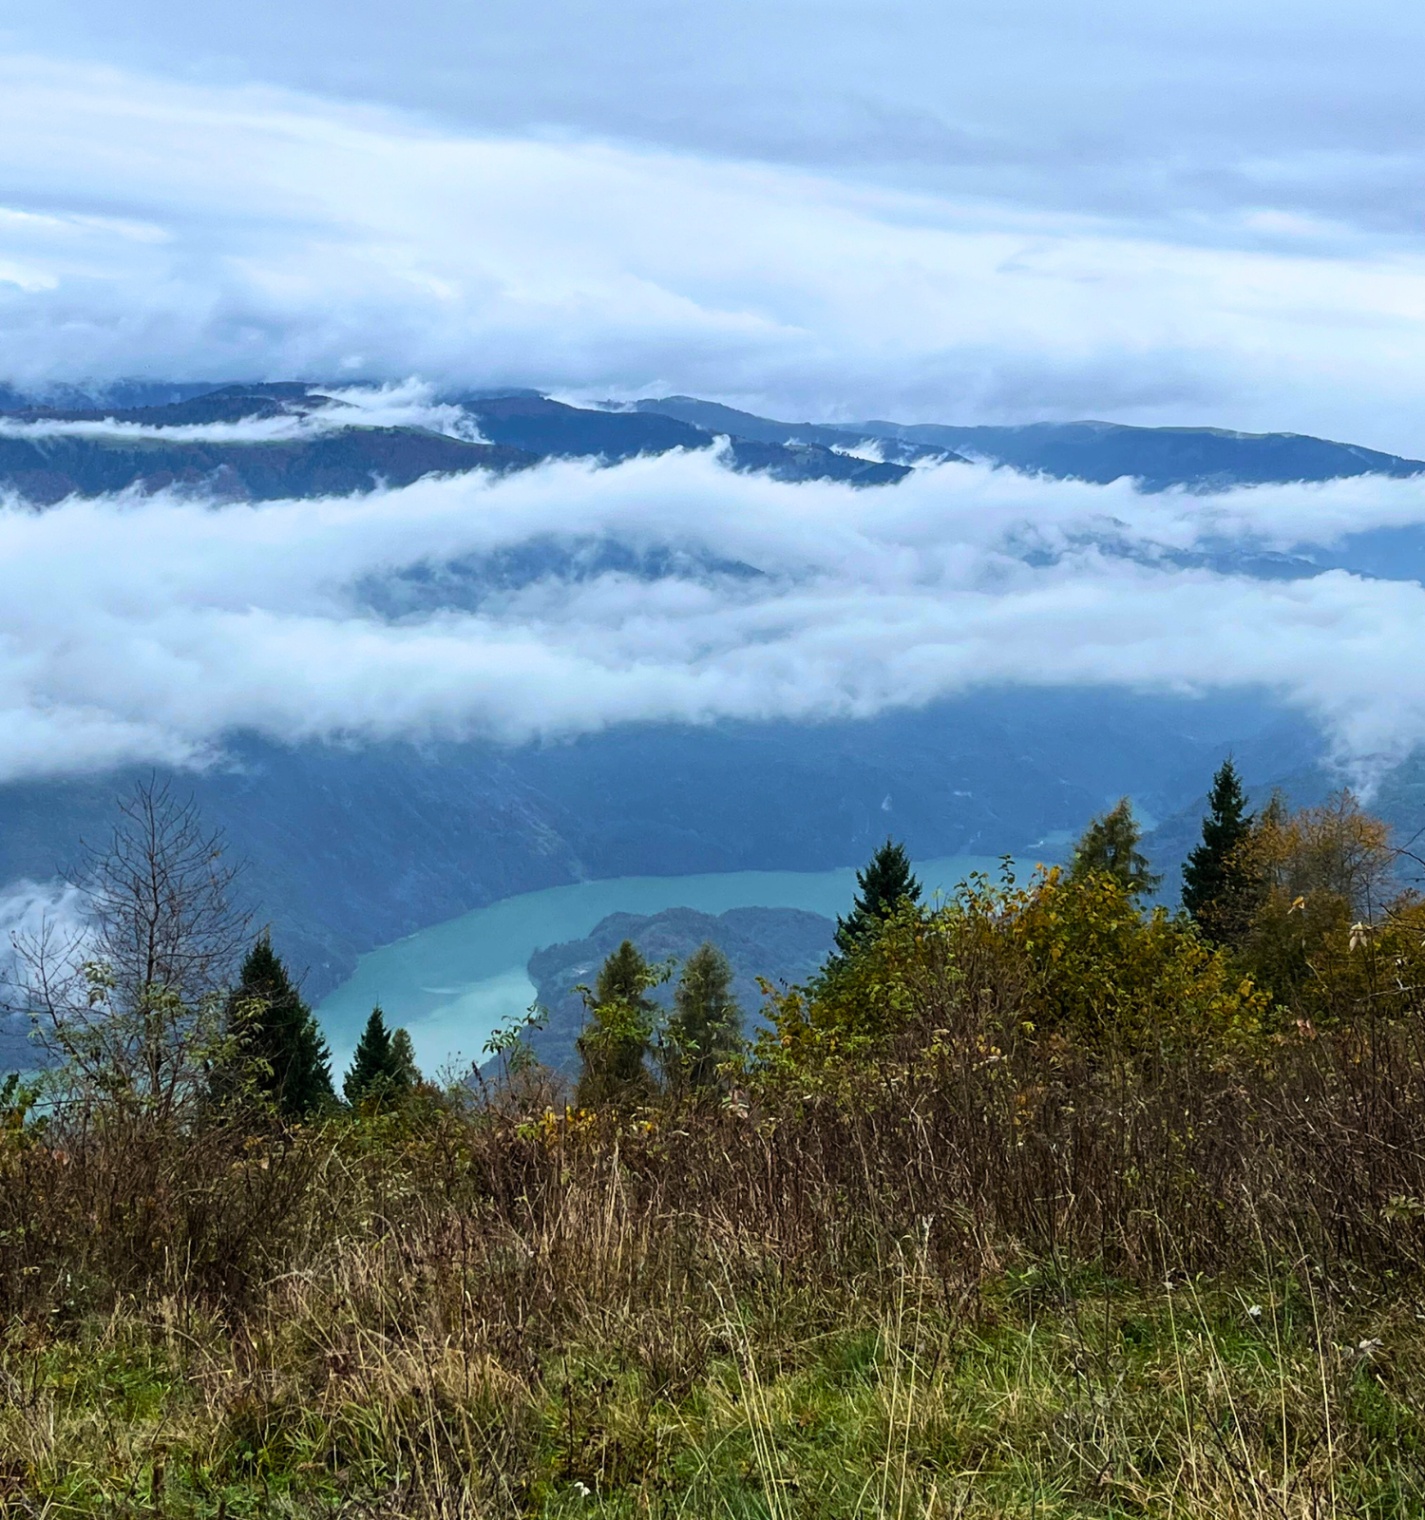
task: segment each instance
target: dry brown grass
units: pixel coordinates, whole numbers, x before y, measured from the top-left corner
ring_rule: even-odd
[[[1420,1514],[1425,1335],[1416,1316],[1425,1252],[1425,1061],[1413,1026],[1385,1025],[1366,1033],[1289,1038],[1249,1063],[1116,1061],[998,1032],[992,1059],[983,1040],[906,1031],[904,1049],[833,1091],[771,1085],[747,1106],[671,1106],[635,1116],[530,1113],[430,1099],[393,1115],[255,1136],[232,1124],[128,1124],[100,1111],[7,1135],[0,1165],[0,1312],[6,1328],[0,1434],[0,1509],[19,1514],[630,1514],[827,1515],[1158,1514],[1294,1517]]]

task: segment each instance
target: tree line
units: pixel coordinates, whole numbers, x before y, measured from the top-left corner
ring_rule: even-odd
[[[1036,990],[1044,1028],[1090,1041],[1203,1041],[1209,1050],[1232,1040],[1268,1037],[1286,1021],[1322,1027],[1413,1005],[1418,981],[1425,982],[1425,903],[1399,880],[1406,853],[1392,845],[1388,828],[1345,790],[1320,805],[1292,811],[1277,793],[1255,814],[1231,757],[1213,775],[1198,840],[1182,866],[1179,910],[1148,904],[1164,883],[1144,854],[1142,831],[1128,797],[1088,823],[1062,867],[1040,870],[1029,883],[974,878],[938,907],[926,904],[904,845],[888,838],[859,873],[852,910],[837,922],[834,951],[806,987],[767,990],[771,1029],[747,1044],[741,1011],[729,996],[730,969],[715,947],[706,944],[687,963],[666,1023],[649,991],[668,976],[626,940],[604,963],[594,989],[582,989],[588,1010],[574,1100],[580,1107],[647,1102],[655,1093],[706,1092],[745,1080],[749,1070],[795,1069],[834,1050],[839,1060],[884,1051],[906,982],[924,974],[925,946],[936,939],[963,963],[994,950],[1000,978],[1027,980]]]
[[[896,1024],[898,989],[919,975],[929,942],[963,960],[995,950],[999,974],[1037,987],[1044,1025],[1099,1039],[1176,1025],[1211,1041],[1292,1018],[1334,1022],[1410,1001],[1425,931],[1425,906],[1397,881],[1400,857],[1385,827],[1345,792],[1318,807],[1292,811],[1275,795],[1255,815],[1231,758],[1214,775],[1199,840],[1183,865],[1180,911],[1145,905],[1162,884],[1143,853],[1141,830],[1127,797],[1088,824],[1063,867],[1040,871],[1029,884],[973,878],[950,901],[927,905],[904,845],[888,838],[858,875],[854,903],[836,925],[834,951],[804,988],[765,988],[770,1026],[750,1042],[726,954],[706,942],[680,966],[652,964],[626,939],[579,991],[587,1008],[572,1096],[576,1108],[636,1107],[661,1097],[701,1099],[798,1060],[874,1052]],[[287,1125],[338,1111],[386,1110],[425,1090],[408,1034],[373,1008],[338,1093],[328,1043],[272,942],[234,904],[233,871],[192,805],[150,783],[123,800],[110,838],[89,854],[80,873],[88,909],[84,929],[66,938],[50,926],[18,942],[19,996],[55,1069],[73,1090],[163,1116],[196,1106],[259,1113]],[[530,1085],[536,1062],[523,1038],[538,1009],[490,1040],[504,1079]],[[669,1008],[654,995],[678,970]]]

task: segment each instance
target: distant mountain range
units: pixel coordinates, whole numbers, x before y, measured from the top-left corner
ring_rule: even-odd
[[[565,743],[504,749],[491,744],[279,745],[238,733],[226,740],[227,764],[177,779],[248,860],[250,896],[317,998],[345,977],[362,951],[513,893],[594,877],[758,869],[820,869],[861,863],[888,833],[905,839],[916,856],[1057,853],[1092,813],[1130,792],[1162,827],[1160,859],[1182,852],[1210,772],[1230,748],[1254,785],[1285,779],[1304,798],[1329,787],[1316,731],[1258,694],[1190,700],[1102,690],[1013,689],[978,694],[858,721],[719,723],[696,729],[633,723]],[[531,392],[446,394],[466,436],[425,427],[366,426],[319,384],[163,385],[42,397],[0,393],[0,482],[36,505],[114,490],[174,485],[227,500],[263,500],[402,484],[432,472],[523,469],[553,456],[615,461],[642,453],[726,446],[729,468],[888,489],[931,461],[973,456],[1018,469],[1101,482],[1131,474],[1150,490],[1425,472],[1425,463],[1313,438],[1087,423],[978,428],[872,422],[831,426],[782,423],[685,396],[614,407],[574,407]],[[101,835],[111,800],[127,773],[0,786],[0,884],[48,879],[74,858],[79,838]],[[1228,559],[1219,567],[1256,575],[1310,575],[1332,565],[1398,577],[1425,574],[1425,540],[1413,527],[1352,536],[1333,548]],[[592,541],[506,552],[477,567],[481,586],[620,569],[655,579],[679,569],[666,551]],[[461,604],[471,586],[421,570],[362,588],[370,606],[394,616]],[[1383,805],[1410,828],[1425,814],[1425,781],[1407,766],[1382,788]],[[250,420],[308,428],[295,438],[166,436],[169,429],[238,426]],[[694,566],[728,575],[761,573],[745,565]]]
[[[725,438],[728,466],[789,481],[827,479],[869,486],[895,484],[921,463],[974,458],[1024,471],[1104,483],[1130,475],[1150,492],[1178,486],[1205,491],[1235,484],[1326,480],[1368,474],[1402,477],[1425,471],[1423,462],[1297,434],[1240,434],[1216,429],[1142,428],[1095,422],[981,428],[874,421],[836,425],[780,422],[695,398],[670,397],[602,408],[572,406],[535,393],[454,392],[437,398],[468,416],[481,442],[421,427],[362,426],[360,414],[315,383],[285,382],[201,388],[178,386],[117,389],[114,401],[73,391],[45,400],[0,387],[0,412],[12,425],[0,434],[0,483],[30,502],[50,504],[70,495],[92,496],[137,486],[148,491],[177,486],[223,499],[262,500],[364,491],[379,483],[402,486],[425,475],[526,468],[542,459],[576,457],[610,462],[677,449],[707,449]],[[168,430],[283,419],[321,421],[311,436],[233,439],[164,437]],[[63,432],[62,425],[115,423],[111,431]],[[25,430],[24,423],[51,424],[51,431]]]
[[[362,426],[359,413],[313,385],[282,384],[222,387],[196,397],[133,408],[27,405],[4,412],[12,428],[0,434],[0,484],[28,501],[47,506],[73,495],[89,497],[137,487],[147,492],[176,487],[221,500],[262,500],[364,492],[380,484],[399,487],[431,474],[519,470],[549,458],[594,458],[611,464],[643,454],[714,447],[714,434],[668,416],[578,408],[536,395],[449,397],[479,430],[480,442],[423,427]],[[908,474],[907,467],[854,456],[820,444],[733,438],[725,455],[732,469],[763,472],[785,481],[824,479],[863,485],[891,485]],[[171,430],[277,421],[318,419],[324,426],[310,436],[223,439],[162,436]],[[114,425],[109,432],[61,430],[64,425]]]
[[[1235,485],[1324,480],[1372,474],[1400,477],[1425,472],[1424,462],[1298,434],[1250,434],[1210,428],[1138,427],[1093,421],[1002,426],[960,426],[869,421],[832,425],[780,422],[686,396],[634,402],[640,413],[671,417],[706,430],[778,444],[801,443],[826,447],[863,447],[874,439],[885,445],[887,458],[910,464],[928,457],[967,457],[1053,477],[1103,483],[1130,476],[1149,492],[1180,486],[1206,490]]]

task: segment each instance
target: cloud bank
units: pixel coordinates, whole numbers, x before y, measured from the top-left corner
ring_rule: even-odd
[[[561,462],[502,479],[470,474],[354,498],[218,508],[169,496],[69,502],[48,511],[0,510],[6,593],[0,600],[0,780],[100,769],[129,761],[198,765],[218,761],[225,734],[248,729],[282,741],[490,737],[509,743],[556,739],[622,722],[861,716],[986,685],[1107,683],[1146,691],[1257,687],[1319,719],[1343,759],[1365,767],[1425,739],[1425,676],[1403,655],[1425,639],[1425,589],[1413,581],[1375,581],[1336,571],[1283,582],[1181,566],[1177,555],[1207,541],[1249,548],[1333,539],[1348,529],[1425,524],[1425,482],[1364,479],[1313,487],[1266,487],[1206,497],[1047,481],[961,464],[917,471],[897,488],[860,491],[822,481],[797,485],[726,471],[710,451],[637,459],[609,470]],[[370,591],[400,576],[434,589],[419,611],[392,617]],[[623,545],[634,567],[567,573],[568,554],[592,543]],[[637,556],[677,550],[663,569],[639,572]],[[516,554],[522,575],[488,574]]]
[[[1425,252],[1414,233],[1299,201],[1291,185],[1366,174],[1365,146],[1337,161],[1328,142],[1269,161],[1285,145],[1266,133],[1257,170],[1207,154],[1181,184],[1241,182],[1232,194],[1182,194],[1153,209],[1098,191],[1046,146],[1036,182],[1080,185],[1073,207],[1025,190],[1014,172],[940,176],[864,176],[842,161],[705,143],[423,116],[255,83],[198,84],[53,58],[0,58],[0,339],[14,383],[118,377],[370,379],[421,373],[448,384],[532,384],[590,397],[689,391],[784,415],[966,421],[1095,415],[1140,422],[1199,422],[1317,432],[1408,454],[1425,453]],[[973,153],[942,146],[935,161],[968,163]]]
[[[194,424],[146,424],[106,417],[82,418],[55,418],[0,415],[0,438],[42,439],[68,437],[129,441],[144,438],[176,442],[264,442],[309,438],[350,428],[420,428],[473,442],[484,442],[474,417],[457,404],[436,402],[432,385],[414,379],[380,386],[332,387],[289,408],[284,415],[247,417],[238,421]]]

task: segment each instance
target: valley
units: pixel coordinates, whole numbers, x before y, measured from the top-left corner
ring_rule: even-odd
[[[484,1062],[483,1047],[491,1032],[526,1011],[537,994],[526,968],[537,951],[582,938],[610,914],[651,915],[676,907],[714,915],[740,908],[792,908],[833,919],[848,910],[856,889],[854,868],[816,872],[749,871],[683,876],[645,876],[583,882],[517,895],[435,925],[361,955],[353,975],[325,996],[315,1009],[338,1066],[346,1065],[371,1007],[379,1003],[391,1022],[407,1027],[423,1068],[432,1072]],[[999,873],[999,861],[991,857],[953,856],[925,861],[916,866],[927,894],[950,893],[972,871]]]

